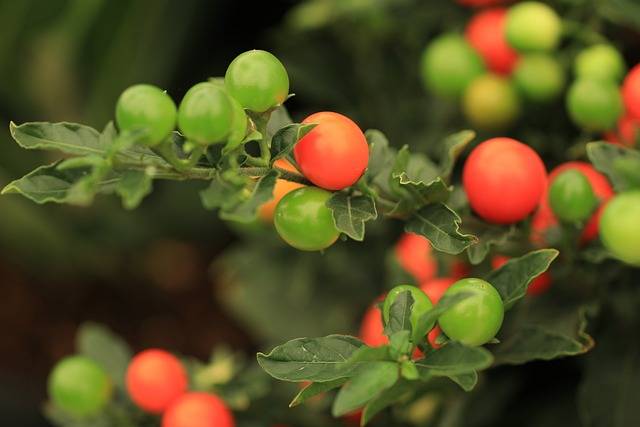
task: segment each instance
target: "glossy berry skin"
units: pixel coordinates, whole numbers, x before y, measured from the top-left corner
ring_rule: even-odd
[[[423,236],[412,233],[404,233],[395,245],[395,255],[398,262],[403,269],[415,278],[417,284],[428,280],[435,276],[438,268],[437,261],[432,252],[431,243]]]
[[[445,295],[451,295],[462,292],[468,292],[474,295],[457,304],[440,316],[439,325],[442,330],[450,339],[458,341],[469,346],[477,346],[482,345],[493,339],[501,327],[504,315],[504,307],[500,296],[496,289],[486,281],[475,278],[466,278],[455,283],[446,291]]]
[[[128,367],[126,375],[126,384],[129,395],[134,403],[142,409],[150,413],[159,414],[163,412],[177,399],[187,391],[188,381],[186,372],[181,362],[173,355],[163,350],[155,349],[150,349],[137,354],[132,360]]]
[[[386,335],[384,335],[384,328],[381,311],[375,303],[366,312],[362,320],[359,332],[360,339],[367,345],[371,347],[377,347],[388,344],[388,339]]]
[[[539,53],[525,55],[521,58],[513,74],[514,83],[519,92],[528,100],[541,103],[552,101],[560,95],[565,85],[566,80],[565,73],[561,65],[553,56],[547,54]]]
[[[623,97],[626,110],[629,115],[636,120],[640,120],[640,63],[631,69],[627,75],[623,83],[622,90]]]
[[[301,123],[310,124],[314,123],[318,125],[297,142],[294,148],[295,159],[303,175],[317,186],[329,190],[340,190],[355,184],[361,176],[368,165],[369,149],[365,136],[358,126],[352,120],[345,116],[334,112],[321,112],[310,115]]]
[[[640,122],[629,115],[625,113],[619,120],[617,124],[617,128],[615,131],[607,132],[604,136],[606,141],[616,144],[631,147],[635,146],[638,140],[640,127]]]
[[[287,194],[296,189],[304,187],[304,185],[299,183],[278,178],[273,190],[273,199],[260,206],[258,213],[259,217],[265,222],[272,222],[276,207],[280,200]],[[298,172],[291,163],[283,159],[279,159],[274,162],[274,166],[292,172]]]
[[[187,139],[204,145],[223,141],[230,134],[233,124],[233,107],[230,98],[221,87],[208,82],[203,82],[195,85],[187,91],[178,109],[178,128]]]
[[[72,356],[59,361],[50,374],[48,380],[48,390],[50,398],[56,407],[73,416],[79,418],[92,416],[101,411],[108,403],[112,394],[112,384],[103,368],[91,359],[84,356]]]
[[[451,285],[457,281],[455,278],[449,277],[442,278],[435,278],[421,284],[420,288],[429,298],[434,305],[438,303],[446,291]]]
[[[553,179],[549,188],[549,203],[555,215],[561,220],[567,222],[580,222],[590,217],[590,216],[597,205],[598,201],[588,180],[582,173],[576,170],[568,170],[563,172]]]
[[[640,190],[634,190],[621,193],[612,198],[607,204],[602,215],[600,226],[600,234],[602,242],[607,249],[617,258],[624,262],[633,266],[640,266]]]
[[[497,130],[506,128],[514,122],[520,114],[520,99],[512,83],[509,79],[492,74],[486,74],[475,79],[467,88],[464,94],[463,101],[463,111],[468,119],[474,127],[485,130]]]
[[[518,54],[507,43],[504,33],[504,29],[506,17],[506,9],[502,8],[490,9],[479,12],[471,18],[467,26],[465,32],[465,37],[473,47],[482,57],[488,69],[495,73],[507,75],[511,73],[518,60]]]
[[[463,168],[463,185],[472,208],[480,217],[489,222],[499,224],[511,224],[522,220],[532,213],[537,206],[546,188],[546,172],[544,164],[536,152],[528,146],[510,138],[494,138],[481,143],[472,151]]]
[[[326,205],[327,200],[331,197],[332,193],[315,187],[304,187],[295,190],[284,196],[277,205],[274,217],[274,222],[276,230],[282,239],[296,249],[308,251],[316,251],[325,249],[332,245],[338,238],[340,234],[335,225],[331,211]]]
[[[234,98],[246,109],[257,112],[264,112],[271,108],[281,104],[285,101],[289,91],[289,78],[286,70],[282,63],[271,53],[261,50],[251,50],[241,54],[232,61],[225,74],[225,85],[230,95]]]
[[[554,50],[558,45],[560,41],[562,26],[561,19],[553,9],[544,3],[533,1],[525,1],[514,5],[508,10],[505,29],[507,41],[512,47],[521,52],[548,51]]]
[[[224,402],[218,397],[212,394],[200,392],[194,392],[185,394],[173,403],[164,414],[162,418],[162,427],[234,427],[235,423],[233,415]]]
[[[618,88],[616,84],[606,80],[581,79],[575,81],[569,89],[567,97],[567,108],[572,119],[577,125],[585,129],[593,131],[605,131],[614,128],[618,120],[623,115],[623,102]]]
[[[547,291],[550,287],[552,283],[551,277],[549,272],[544,272],[532,280],[527,289],[527,294],[533,296],[541,295]],[[506,256],[500,255],[495,255],[491,261],[491,265],[494,270],[499,268],[505,264],[510,258]]]
[[[619,82],[623,77],[626,71],[626,65],[624,59],[618,50],[612,46],[607,44],[598,44],[589,47],[581,51],[576,57],[574,65],[574,73],[579,78],[602,80],[608,80],[614,82]]]
[[[144,142],[148,145],[156,145],[167,137],[175,128],[176,124],[177,112],[175,104],[169,95],[158,87],[146,84],[139,84],[127,88],[120,96],[116,104],[115,116],[117,125],[120,131],[131,131],[142,130],[146,131]]]
[[[482,59],[465,38],[457,34],[444,34],[433,40],[424,50],[421,61],[421,75],[426,88],[440,96],[449,97],[461,96],[470,83],[485,72],[485,68]]]
[[[385,323],[389,322],[391,308],[394,302],[399,295],[404,292],[410,292],[413,299],[413,305],[411,311],[410,319],[414,332],[421,316],[432,309],[433,305],[428,296],[418,287],[410,285],[399,285],[390,290],[384,301],[383,308],[383,318]],[[413,338],[413,342],[416,343],[423,341],[424,337],[421,337],[414,334]],[[434,326],[432,325],[426,329],[429,330]]]

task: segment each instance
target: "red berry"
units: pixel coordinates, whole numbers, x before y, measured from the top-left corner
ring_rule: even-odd
[[[478,12],[468,23],[465,34],[467,39],[472,46],[479,52],[488,68],[496,73],[505,74],[510,74],[515,66],[518,59],[517,52],[508,45],[504,32],[504,28],[507,10],[503,8],[498,8]]]
[[[404,233],[395,245],[395,253],[400,266],[407,272],[413,276],[418,283],[426,281],[435,276],[438,267],[437,262],[432,253],[432,248],[430,242],[423,236],[412,233]]]
[[[357,427],[360,426],[363,411],[361,410],[356,410],[356,411],[346,415],[343,418],[345,422],[346,425]]]
[[[633,118],[640,121],[640,63],[629,71],[623,83],[622,90],[623,98],[627,113]]]
[[[131,399],[141,408],[152,413],[162,413],[171,404],[186,392],[188,383],[187,375],[183,366],[177,358],[164,350],[152,349],[141,352],[134,357],[128,367],[126,375],[126,386]]]
[[[362,320],[359,335],[361,340],[367,345],[372,347],[376,347],[388,344],[388,339],[384,333],[384,329],[381,312],[377,305],[372,305],[367,311]]]
[[[367,167],[369,154],[368,145],[365,136],[357,125],[350,118],[334,112],[320,112],[311,115],[302,121],[306,124],[314,123],[318,125],[302,138],[294,147],[295,158],[304,176],[317,186],[329,190],[341,190],[356,183]]]
[[[640,121],[635,119],[626,113],[619,120],[617,126],[617,130],[613,132],[609,132],[605,134],[605,138],[607,141],[612,143],[631,147],[635,145],[638,139],[640,126]]]
[[[437,349],[441,347],[441,345],[437,343],[437,339],[442,332],[439,326],[436,325],[428,334],[427,337],[428,341],[432,348]]]
[[[550,287],[552,283],[551,276],[548,272],[544,272],[533,280],[530,284],[527,290],[527,294],[534,296],[535,295],[539,295],[546,292]],[[491,264],[493,269],[499,268],[507,262],[510,258],[506,256],[501,255],[497,255],[492,258]]]
[[[232,413],[221,399],[214,395],[207,393],[193,392],[184,395],[172,404],[164,414],[162,420],[162,427],[234,427],[235,423]]]
[[[500,224],[510,224],[523,220],[537,207],[546,187],[546,172],[544,164],[538,154],[528,146],[510,138],[494,138],[481,143],[472,151],[463,168],[463,185],[471,206],[476,213],[488,222]]]
[[[420,289],[425,292],[434,305],[437,304],[445,292],[451,285],[457,281],[457,279],[449,277],[443,278],[435,278],[428,281],[420,285]]]

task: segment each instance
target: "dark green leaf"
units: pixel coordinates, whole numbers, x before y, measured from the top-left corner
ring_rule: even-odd
[[[486,257],[490,251],[492,246],[503,245],[515,234],[515,227],[506,227],[490,224],[474,219],[470,219],[469,221],[465,220],[464,226],[465,230],[473,234],[478,238],[477,242],[470,246],[467,250],[468,257],[471,264],[476,265],[482,262]]]
[[[370,347],[363,345],[354,352],[347,362],[354,365],[362,362],[381,361],[385,361],[392,360],[390,354],[389,350],[389,346]]]
[[[400,380],[391,387],[385,390],[377,396],[372,399],[364,408],[361,419],[361,426],[368,424],[373,418],[373,417],[386,408],[410,396],[413,392],[415,388],[414,384],[406,381]]]
[[[267,124],[266,135],[267,140],[271,140],[276,133],[281,129],[288,125],[292,124],[293,122],[287,110],[284,106],[280,106],[272,111]]]
[[[213,209],[217,208],[228,209],[232,209],[244,200],[246,196],[244,192],[245,188],[250,182],[249,178],[238,176],[228,171],[230,173],[217,173],[212,180],[208,188],[204,190],[200,191],[200,196],[203,206],[207,209]]]
[[[542,250],[533,251],[519,258],[513,258],[498,269],[493,271],[485,279],[497,289],[501,296],[505,309],[509,309],[516,301],[524,297],[531,281],[548,269],[551,263],[558,256],[559,252],[554,249],[540,249]]]
[[[122,178],[118,183],[115,190],[118,195],[122,198],[122,202],[125,209],[135,209],[147,195],[151,193],[153,177],[144,171],[134,170],[129,170],[122,173]]]
[[[402,331],[407,331],[411,334],[412,328],[410,320],[414,300],[410,291],[403,291],[397,295],[397,296],[393,301],[389,310],[389,318],[385,325],[384,332],[387,336],[391,337],[395,333]]]
[[[412,216],[405,226],[406,231],[422,235],[428,239],[436,250],[451,254],[458,254],[477,241],[476,237],[472,235],[460,233],[460,224],[461,220],[458,215],[444,204],[436,203],[425,206]]]
[[[450,375],[447,377],[460,386],[463,390],[468,392],[472,390],[476,385],[478,381],[478,375],[476,371],[471,371],[471,372],[454,375]]]
[[[399,373],[398,364],[394,362],[372,362],[372,363],[361,365],[356,372],[351,381],[344,385],[338,393],[332,407],[332,413],[335,418],[351,412],[363,406],[374,397],[395,384],[399,377]]]
[[[439,349],[427,353],[424,358],[415,362],[419,370],[427,370],[428,374],[436,376],[447,376],[458,375],[488,368],[493,362],[493,357],[490,352],[482,347],[469,347],[455,341],[451,341]]]
[[[618,192],[640,187],[640,152],[636,150],[628,148],[615,144],[600,142],[594,142],[587,145],[587,153],[589,158],[596,168],[605,174],[611,181]]]
[[[378,175],[389,169],[393,161],[394,157],[393,153],[389,148],[389,144],[387,138],[380,130],[370,129],[365,132],[365,135],[369,144],[369,160],[367,169],[365,175],[369,181]]]
[[[407,330],[402,330],[391,334],[389,338],[389,350],[392,355],[396,359],[402,355],[407,355],[412,350],[413,346],[411,342],[411,331]]]
[[[75,155],[104,154],[108,146],[105,145],[106,139],[100,137],[99,132],[90,127],[79,124],[63,122],[59,123],[37,122],[25,123],[21,125],[17,125],[11,121],[10,126],[10,131],[13,138],[22,148],[29,149],[33,149],[54,150],[69,154]]]
[[[440,173],[439,175],[445,179],[449,179],[455,165],[456,160],[469,143],[475,138],[476,134],[470,130],[464,130],[447,137],[444,142],[444,147],[445,151],[440,163]]]
[[[422,315],[418,320],[415,334],[418,336],[424,336],[428,333],[430,328],[439,318],[447,310],[473,295],[471,292],[459,292],[451,295],[444,295],[437,304],[437,305],[427,312]]]
[[[251,192],[247,197],[241,197],[244,199],[234,206],[227,205],[221,208],[220,217],[224,219],[242,222],[250,222],[256,219],[257,211],[259,207],[273,198],[273,191],[278,175],[277,170],[271,170],[258,181]]]
[[[354,240],[361,241],[364,239],[365,229],[365,221],[377,219],[377,213],[374,200],[368,196],[351,196],[343,192],[336,192],[327,202],[326,206],[331,209],[336,226],[338,230],[346,234]]]
[[[301,124],[295,123],[286,126],[278,130],[274,135],[271,141],[271,158],[272,162],[278,159],[283,158],[290,154],[296,143],[316,126],[316,124]]]
[[[310,384],[302,389],[294,398],[290,403],[288,407],[294,407],[299,405],[303,403],[307,400],[311,398],[341,386],[349,379],[346,378],[341,378],[336,380],[325,382],[315,382]]]
[[[355,351],[364,344],[354,337],[339,335],[331,335],[323,338],[301,338],[292,340],[275,348],[268,354],[258,353],[257,358],[259,364],[268,374],[277,379],[288,381],[307,381],[320,382],[331,381],[341,378],[349,377],[356,365],[347,362]]]

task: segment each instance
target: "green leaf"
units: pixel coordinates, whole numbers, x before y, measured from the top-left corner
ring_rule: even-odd
[[[445,205],[440,203],[436,203],[425,206],[412,216],[405,226],[405,231],[422,235],[427,238],[436,250],[450,254],[458,254],[477,241],[476,237],[472,235],[460,233],[460,225],[461,219],[456,213]]]
[[[471,292],[459,292],[451,295],[444,295],[440,300],[435,307],[423,314],[418,320],[415,333],[416,336],[425,336],[429,331],[430,326],[434,324],[444,312],[473,295]]]
[[[124,340],[105,327],[95,323],[88,322],[81,325],[76,336],[76,348],[79,353],[92,359],[101,365],[118,388],[124,390],[125,376],[128,365],[132,357],[132,351]]]
[[[396,296],[389,310],[389,318],[385,325],[384,332],[389,337],[398,332],[405,331],[411,333],[412,327],[410,319],[414,302],[411,292],[407,291],[403,291]]]
[[[477,242],[470,246],[467,250],[468,257],[471,264],[476,265],[482,262],[490,252],[492,246],[504,245],[515,234],[516,228],[512,226],[506,227],[486,223],[472,218],[468,221],[465,220],[464,226],[465,230],[473,234],[478,238]]]
[[[473,390],[477,384],[478,380],[478,375],[476,371],[470,371],[472,372],[458,374],[454,375],[450,375],[447,377],[460,386],[464,391],[468,392]]]
[[[227,209],[232,209],[244,200],[246,196],[244,192],[246,186],[250,183],[250,179],[242,176],[236,175],[234,171],[227,171],[220,173],[220,172],[215,175],[207,189],[200,191],[201,202],[205,208],[210,210],[218,208]]]
[[[503,301],[505,309],[509,309],[514,303],[525,296],[529,284],[537,277],[548,269],[550,265],[559,253],[556,249],[541,249],[527,254],[518,258],[513,258],[498,269],[493,271],[487,276],[486,280],[498,290]]]
[[[333,403],[332,410],[332,416],[338,417],[351,412],[363,406],[374,397],[395,384],[399,377],[399,373],[398,364],[394,362],[373,362],[361,366],[351,380],[340,389]]]
[[[122,198],[122,202],[125,209],[135,209],[147,195],[151,193],[153,177],[145,171],[133,170],[127,170],[122,174],[122,178],[118,183],[115,189],[116,193]]]
[[[447,137],[444,142],[444,155],[440,163],[440,171],[439,175],[445,179],[449,179],[455,165],[457,159],[467,146],[476,136],[475,132],[468,130],[464,130]]]
[[[2,194],[20,194],[36,203],[41,204],[49,202],[60,203],[70,203],[77,202],[76,193],[78,183],[87,182],[82,180],[89,177],[87,170],[83,169],[59,170],[58,163],[48,165],[39,167],[23,177],[10,183],[2,189]],[[113,192],[121,178],[117,175],[112,173],[98,182],[97,188],[92,189],[92,193],[97,192],[106,194]]]
[[[375,177],[387,171],[393,163],[394,158],[394,154],[389,148],[388,139],[380,130],[370,129],[365,132],[366,139],[369,145],[369,160],[367,169],[365,173],[365,176],[369,182]]]
[[[326,382],[315,382],[310,384],[302,389],[294,398],[290,403],[288,407],[294,407],[299,405],[311,398],[341,386],[347,382],[348,378],[340,378],[335,380]]]
[[[38,149],[59,151],[67,154],[78,155],[84,155],[95,154],[102,155],[108,147],[105,143],[107,139],[101,138],[99,133],[93,128],[79,124],[63,122],[58,123],[38,122],[30,122],[18,125],[12,122],[10,124],[10,131],[13,138],[22,148],[29,149]]]
[[[364,362],[381,361],[389,361],[393,360],[390,354],[390,347],[388,346],[369,347],[365,345],[363,345],[354,352],[349,359],[348,363],[353,365]]]
[[[268,354],[258,353],[257,358],[259,364],[268,374],[277,379],[287,381],[307,381],[320,382],[331,381],[341,378],[349,377],[356,365],[347,362],[352,354],[359,348],[363,346],[362,342],[353,337],[342,335],[332,335],[321,338],[301,338],[292,340],[275,348]]]
[[[615,144],[600,142],[587,143],[587,153],[589,158],[596,168],[607,176],[614,186],[617,192],[620,192],[635,188],[640,188],[640,152],[636,150],[628,148]]]
[[[288,125],[292,124],[293,122],[286,108],[281,105],[272,111],[267,124],[266,131],[267,135],[266,136],[267,140],[271,140],[276,133],[281,129]]]
[[[395,360],[400,356],[409,354],[413,348],[411,341],[411,331],[407,330],[402,330],[391,334],[389,338],[389,351],[392,355]]]
[[[296,123],[287,125],[279,129],[274,135],[271,141],[271,158],[272,162],[280,158],[284,158],[290,154],[296,143],[316,126],[316,124],[301,124]]]
[[[273,198],[273,190],[275,186],[277,178],[279,174],[276,170],[271,170],[259,180],[247,198],[244,199],[234,206],[227,205],[222,208],[220,212],[220,217],[224,219],[242,222],[250,222],[256,219],[257,211],[260,206]]]
[[[355,240],[360,241],[364,240],[365,228],[365,222],[377,219],[377,213],[374,199],[368,196],[351,196],[343,192],[335,192],[326,204],[331,210],[337,229]]]
[[[97,155],[89,155],[81,157],[76,157],[65,159],[60,161],[57,167],[59,171],[60,170],[91,168],[104,165],[105,159]]]
[[[447,376],[458,375],[488,368],[493,362],[493,357],[491,353],[482,347],[469,347],[454,341],[450,341],[439,349],[427,353],[423,359],[416,361],[416,365],[419,370],[426,370],[428,374],[436,376]]]
[[[406,381],[400,380],[393,385],[392,387],[388,388],[368,402],[363,411],[361,419],[361,427],[367,424],[380,412],[391,405],[407,398],[412,395],[415,387],[413,383]]]
[[[420,378],[420,375],[413,361],[409,360],[403,360],[400,364],[400,375],[404,378],[408,380],[416,380]]]

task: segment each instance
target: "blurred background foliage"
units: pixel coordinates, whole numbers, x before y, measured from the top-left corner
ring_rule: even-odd
[[[76,325],[85,320],[101,321],[125,337],[135,350],[155,345],[206,359],[214,345],[225,343],[248,354],[293,337],[357,332],[359,319],[372,301],[401,276],[390,252],[403,224],[380,220],[367,227],[366,245],[352,241],[336,246],[323,255],[298,252],[281,244],[267,224],[232,229],[200,206],[197,183],[162,182],[136,211],[125,211],[115,198],[101,198],[90,208],[34,204],[19,197],[0,197],[0,416],[18,426],[47,425],[36,412],[44,397],[44,378],[55,360],[72,351]],[[335,110],[350,116],[363,127],[383,130],[394,146],[409,144],[412,150],[437,155],[444,135],[468,127],[455,103],[428,95],[420,82],[418,65],[421,52],[431,38],[446,31],[462,30],[472,11],[449,0],[328,0],[245,2],[229,0],[0,0],[0,159],[1,185],[46,161],[49,154],[22,151],[10,140],[8,121],[69,121],[85,123],[100,129],[112,118],[115,101],[125,87],[143,81],[163,87],[177,100],[196,82],[223,74],[230,60],[245,49],[261,48],[273,51],[287,67],[296,96],[287,104],[295,121],[316,110]],[[632,335],[638,320],[610,323],[605,320],[626,312],[626,298],[613,299],[593,330],[610,330],[611,345],[598,348],[586,362],[570,360],[530,364],[525,368],[501,368],[484,381],[472,397],[446,399],[442,426],[578,425],[577,388],[594,411],[598,404],[589,397],[619,374],[616,370],[581,381],[583,368],[598,371],[624,339]],[[621,50],[630,66],[640,61],[640,4],[634,0],[557,0],[549,3],[586,38],[561,46],[566,68],[592,30],[601,32]],[[549,167],[583,154],[579,144],[598,137],[578,131],[568,120],[562,101],[550,107],[527,107],[518,123],[505,134],[527,142],[542,154]],[[400,418],[407,422],[431,418],[443,395],[426,392],[423,404],[404,408]],[[329,419],[302,417],[300,408],[291,415],[302,425],[329,425]],[[278,405],[264,404],[274,420],[286,410],[286,397]],[[620,349],[632,365],[640,354],[637,345]],[[281,384],[271,397],[288,396],[292,390]],[[442,259],[440,271],[447,271],[450,259]],[[586,272],[581,277],[588,286],[593,277]],[[534,401],[537,414],[527,417]],[[492,134],[480,134],[477,142]]]

